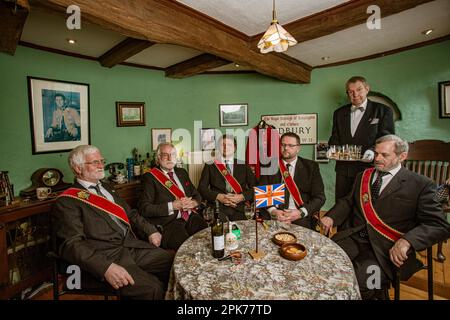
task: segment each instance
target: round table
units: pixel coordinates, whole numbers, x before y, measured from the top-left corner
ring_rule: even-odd
[[[205,229],[188,238],[177,251],[171,273],[168,291],[166,295],[167,299],[231,300],[237,299],[270,300],[280,299],[311,300],[316,299],[321,300],[336,299],[340,300],[361,299],[357,282],[351,261],[343,250],[331,240],[317,232],[292,224],[287,224],[278,222],[278,226],[271,224],[269,228],[265,228],[258,222],[259,250],[266,254],[261,260],[254,260],[247,252],[255,250],[255,221],[236,221],[241,231],[241,238],[238,249],[242,254],[242,261],[238,264],[230,260],[219,261],[212,257],[210,228]],[[292,261],[279,256],[279,246],[273,243],[271,239],[274,234],[280,231],[287,231],[296,235],[297,241],[307,247],[307,254],[305,258],[299,261]]]

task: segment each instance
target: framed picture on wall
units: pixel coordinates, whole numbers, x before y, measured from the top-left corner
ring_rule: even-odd
[[[211,150],[215,150],[215,146],[216,142],[215,137],[215,129],[211,128],[204,128],[200,129],[200,142],[201,150],[204,151]]]
[[[450,81],[447,81],[443,82],[439,82],[439,117],[442,118],[450,118]]]
[[[28,76],[28,86],[31,130],[32,136],[32,154],[63,152],[69,151],[79,145],[90,144],[89,107],[89,84],[39,78]]]
[[[244,126],[248,125],[248,104],[219,104],[220,122],[220,126]]]
[[[118,127],[129,126],[145,126],[145,109],[144,111],[145,103],[143,102],[116,102],[116,119]]]
[[[171,142],[171,129],[169,128],[153,128],[151,129],[152,137],[152,149],[153,151],[157,149],[157,147],[160,143]]]
[[[317,142],[319,143],[315,144],[314,153],[314,160],[317,162],[328,163],[329,161],[329,159],[327,157],[328,146],[328,142],[326,141],[319,141]]]

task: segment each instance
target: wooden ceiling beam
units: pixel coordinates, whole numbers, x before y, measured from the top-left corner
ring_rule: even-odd
[[[14,55],[22,33],[24,25],[28,15],[30,8],[28,0],[17,0],[15,4],[14,1],[8,1],[0,0],[0,31],[0,52],[4,52],[11,55]]]
[[[98,58],[98,60],[102,66],[110,68],[125,61],[129,58],[135,55],[145,49],[155,44],[156,43],[150,41],[131,38],[127,38],[109,50]]]
[[[343,4],[314,14],[284,25],[282,26],[299,42],[303,42],[328,35],[366,22],[370,16],[367,12],[367,8],[371,5],[379,5],[382,19],[389,16],[431,1],[433,0],[359,0],[357,1],[350,1]],[[257,44],[263,33],[251,37],[251,48],[257,51]]]
[[[120,33],[128,37],[159,43],[165,43],[178,45],[191,48],[220,57],[223,59],[245,65],[262,74],[282,80],[295,83],[310,83],[310,71],[299,64],[294,64],[276,55],[270,54],[261,54],[251,49],[247,40],[222,28],[218,28],[206,19],[198,19],[183,8],[176,2],[171,0],[134,0],[131,6],[129,1],[117,0],[104,0],[100,1],[82,0],[36,0],[39,4],[55,10],[60,10],[74,4],[79,6],[81,10],[81,20],[89,21],[107,29]]]
[[[205,72],[208,70],[216,68],[230,63],[230,61],[221,58],[214,55],[208,54],[202,54],[195,57],[168,67],[165,71],[166,76],[172,78],[183,78],[188,77]]]

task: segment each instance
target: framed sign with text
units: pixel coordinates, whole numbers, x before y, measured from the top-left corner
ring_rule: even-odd
[[[280,135],[288,132],[292,132],[298,134],[300,138],[301,144],[317,144],[317,135],[318,129],[317,127],[318,117],[317,113],[312,113],[308,114],[296,114],[262,115],[260,120],[264,120],[267,124],[272,125],[277,129]]]

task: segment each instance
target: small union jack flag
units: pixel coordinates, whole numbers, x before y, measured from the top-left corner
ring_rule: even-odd
[[[259,186],[255,187],[254,188],[256,208],[261,208],[280,204],[284,204],[285,192],[285,184],[276,184],[272,185]]]

